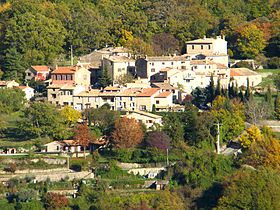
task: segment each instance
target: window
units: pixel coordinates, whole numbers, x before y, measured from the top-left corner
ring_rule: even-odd
[[[52,98],[56,99],[54,98],[56,98],[56,94],[52,94]]]
[[[62,80],[66,80],[66,75],[62,75]]]
[[[122,101],[122,97],[120,97],[119,100]]]
[[[31,73],[27,73],[28,76],[31,76]]]
[[[208,45],[208,49],[210,50],[211,49],[211,45]]]
[[[154,66],[154,63],[152,63],[152,66]]]
[[[155,68],[153,68],[152,67],[151,72],[155,72]]]
[[[57,75],[57,80],[61,80],[61,75]]]
[[[114,98],[111,98],[110,101],[113,102],[114,102]]]
[[[192,50],[194,50],[194,45],[192,45]]]
[[[201,49],[203,49],[203,45],[201,45]]]
[[[118,72],[121,72],[121,68],[118,68]]]
[[[125,71],[125,68],[122,68],[122,71]]]
[[[133,97],[130,97],[130,101],[134,100],[133,99]]]
[[[186,69],[186,66],[181,66],[181,69]]]
[[[164,61],[163,63],[162,61],[162,65],[165,65]]]
[[[184,64],[185,62],[186,61],[181,61],[181,64]]]
[[[175,63],[171,62],[171,66],[172,65]]]
[[[156,104],[159,104],[159,100],[156,100]]]
[[[67,75],[67,80],[72,80],[72,75]]]
[[[139,111],[145,111],[146,109],[146,105],[140,105],[139,109],[141,110]]]

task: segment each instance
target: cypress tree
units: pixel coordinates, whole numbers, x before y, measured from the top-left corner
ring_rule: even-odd
[[[250,84],[249,79],[248,77],[247,79],[247,85],[245,93],[245,98],[246,100],[250,100],[251,96]]]
[[[242,90],[240,89],[238,96],[243,103],[244,101],[244,96]]]
[[[211,74],[210,81],[210,83],[207,88],[208,90],[208,103],[209,101],[212,105],[212,103],[215,98],[215,90],[214,81],[213,74]]]
[[[270,84],[267,89],[267,91],[265,96],[265,100],[270,106],[272,102],[272,96]]]
[[[233,82],[231,86],[231,84],[229,81],[228,88],[228,96],[229,98],[233,98],[233,93],[234,86]]]
[[[275,104],[275,115],[276,119],[280,120],[280,97],[278,94],[277,97],[276,97],[274,102]]]
[[[237,97],[238,95],[238,86],[237,81],[236,83],[233,90],[234,94],[234,97]]]
[[[217,82],[216,91],[215,92],[215,96],[221,95],[222,91],[221,93],[221,88],[220,79],[218,79]]]

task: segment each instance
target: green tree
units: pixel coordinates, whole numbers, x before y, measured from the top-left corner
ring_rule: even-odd
[[[219,80],[218,78],[217,83],[215,94],[216,96],[221,95],[222,91],[221,90],[220,78]]]
[[[248,24],[246,25],[241,27],[237,29],[237,35],[236,33],[237,39],[237,50],[241,57],[248,58],[254,58],[264,49],[265,45],[264,35],[262,31],[258,29],[256,25],[252,24]]]
[[[278,94],[277,97],[275,99],[275,113],[276,119],[280,120],[280,97]]]
[[[17,88],[13,89],[0,89],[0,113],[4,113],[9,114],[13,112],[16,112],[22,109],[26,101],[24,92]]]
[[[215,87],[213,75],[212,73],[210,79],[210,84],[208,85],[206,89],[207,89],[208,93],[208,103],[209,101],[212,105],[212,103],[215,98]]]
[[[63,51],[64,40],[66,32],[62,24],[59,20],[49,18],[39,13],[35,15],[29,12],[25,12],[27,13],[20,14],[9,19],[6,26],[5,35],[3,42],[8,50],[6,54],[7,58],[16,55],[14,58],[17,64],[11,64],[10,60],[5,66],[9,68],[5,69],[8,72],[12,72],[15,70],[15,66],[24,67],[34,64],[48,64],[52,62],[57,55]],[[20,55],[23,55],[22,60]],[[22,70],[21,67],[18,71]],[[24,72],[18,72],[21,74]],[[6,59],[4,56],[4,60]]]
[[[185,158],[177,163],[174,167],[174,173],[172,179],[181,185],[188,186],[195,188],[200,187],[198,188],[206,189],[211,186],[214,182],[221,181],[224,176],[233,172],[234,171],[233,162],[231,158],[223,156],[218,155],[213,152],[202,149],[191,148],[184,154],[186,154]]]
[[[108,68],[109,67],[105,66],[99,78],[99,83],[102,88],[104,88],[112,84],[112,80],[108,72]]]
[[[25,71],[27,67],[27,65],[24,61],[23,55],[20,53],[19,53],[15,47],[14,47],[7,49],[7,50],[5,54],[5,58],[3,62],[4,75],[4,79],[11,80],[22,80],[22,79],[25,75]]]
[[[272,94],[270,84],[267,88],[267,91],[265,95],[265,101],[270,105],[272,105]]]
[[[175,113],[169,112],[171,113],[167,113],[163,118],[163,130],[172,140],[172,145],[176,145],[179,141],[183,141],[184,139],[184,128],[181,122],[176,113]]]
[[[222,195],[219,200],[218,205],[216,209],[220,210],[221,209],[279,209],[280,207],[279,198],[280,200],[280,187],[278,183],[280,182],[280,178],[279,173],[272,170],[263,168],[259,170],[246,169],[238,171],[237,173],[230,177],[228,177],[224,183],[224,189]]]
[[[278,73],[274,78],[274,83],[276,87],[278,90],[279,92],[280,88],[280,73]]]
[[[69,134],[65,124],[66,119],[62,116],[60,112],[52,105],[45,103],[37,102],[33,102],[30,106],[25,108],[22,119],[19,121],[18,125],[20,129],[22,134],[23,134],[27,137],[34,137],[32,138],[48,136],[52,138],[58,139],[62,139],[67,138]]]

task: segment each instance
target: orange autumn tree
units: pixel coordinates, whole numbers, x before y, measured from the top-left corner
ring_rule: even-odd
[[[115,146],[119,148],[132,148],[142,142],[144,136],[142,128],[140,124],[134,119],[130,119],[126,117],[118,118],[115,122],[115,129],[112,135],[112,141]]]
[[[87,125],[87,123],[82,123],[84,124],[78,124],[76,127],[75,132],[74,130],[75,136],[74,134],[74,139],[76,142],[76,144],[78,144],[82,146],[83,146],[84,157],[85,159],[85,150],[86,148],[89,144],[91,140],[91,136],[90,131]]]

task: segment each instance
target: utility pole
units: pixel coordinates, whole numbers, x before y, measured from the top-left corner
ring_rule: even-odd
[[[72,44],[70,48],[71,52],[71,56],[70,54],[71,58],[71,66],[73,66],[73,49]]]
[[[217,125],[217,143],[216,141],[217,149],[217,154],[220,154],[220,125],[223,125],[219,123],[216,123],[218,124],[214,124]]]

